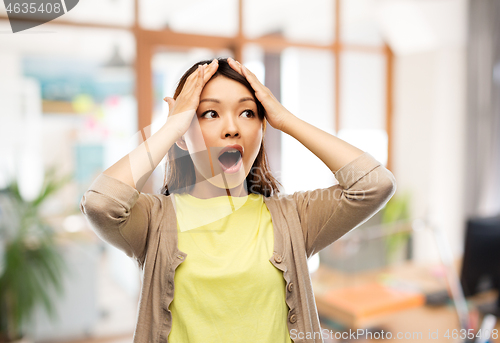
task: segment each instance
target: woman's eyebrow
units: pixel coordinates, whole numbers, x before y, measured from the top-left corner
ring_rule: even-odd
[[[206,102],[213,102],[220,103],[220,100],[212,98],[204,98],[206,99],[201,99],[199,103]],[[239,103],[247,101],[256,101],[251,97],[244,97],[239,100]]]

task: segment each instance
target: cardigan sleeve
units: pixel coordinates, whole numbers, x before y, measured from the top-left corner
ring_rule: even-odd
[[[365,222],[385,206],[396,190],[396,181],[393,174],[372,156],[365,152],[354,160],[344,166],[336,172],[335,176],[339,183],[328,188],[318,189],[310,191],[293,193],[292,197],[296,204],[305,244],[307,259],[347,233]]]
[[[151,220],[151,213],[159,199],[154,195],[141,193],[136,189],[121,181],[105,174],[101,173],[94,181],[82,197],[80,204],[81,212],[85,215],[93,230],[102,240],[125,252],[127,256],[136,259],[141,268],[144,262],[147,243]]]

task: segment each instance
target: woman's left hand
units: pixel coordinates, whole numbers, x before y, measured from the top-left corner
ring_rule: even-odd
[[[227,60],[230,66],[246,78],[254,90],[257,98],[263,106],[266,112],[266,119],[273,128],[283,131],[284,125],[286,122],[293,114],[286,109],[274,96],[271,91],[267,87],[263,85],[253,73],[240,63],[229,57]]]

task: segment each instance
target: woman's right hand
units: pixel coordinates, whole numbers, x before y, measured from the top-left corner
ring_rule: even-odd
[[[177,131],[179,138],[186,133],[190,126],[193,118],[199,105],[200,97],[203,88],[208,81],[218,69],[218,60],[214,59],[210,64],[199,65],[196,71],[191,74],[187,79],[182,90],[176,99],[169,97],[165,97],[164,100],[169,104],[169,113],[166,121]]]

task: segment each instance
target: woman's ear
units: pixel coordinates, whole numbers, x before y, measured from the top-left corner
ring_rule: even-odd
[[[181,149],[186,151],[188,150],[183,136],[181,136],[176,142],[177,146]]]

